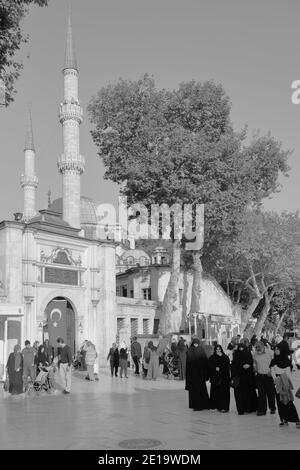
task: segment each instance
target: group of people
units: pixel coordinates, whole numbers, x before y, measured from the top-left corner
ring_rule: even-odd
[[[143,355],[141,344],[137,341],[137,337],[133,337],[130,350],[132,361],[135,369],[134,374],[138,376],[140,375],[140,368],[142,365],[143,378],[150,380],[156,380],[159,370],[159,356],[156,347],[151,340],[145,345]],[[120,366],[120,378],[128,378],[129,354],[127,345],[123,343],[119,351],[117,344],[113,343],[108,353],[107,359],[110,363],[111,376],[117,377],[119,368]]]
[[[268,406],[271,414],[276,414],[276,402],[281,426],[285,426],[289,422],[296,423],[296,427],[300,429],[300,420],[294,404],[293,387],[290,374],[291,370],[291,352],[287,343],[282,337],[277,337],[277,342],[272,350],[270,344],[262,337],[260,341],[256,338],[252,338],[251,342],[246,338],[234,337],[227,348],[228,354],[225,354],[221,345],[215,344],[213,353],[209,358],[199,339],[194,338],[187,352],[186,369],[186,389],[189,394],[189,407],[195,410],[216,409],[224,413],[230,410],[230,387],[233,387],[237,411],[239,415],[256,412],[257,416],[266,416]],[[209,379],[211,385],[209,397],[206,383]]]
[[[34,383],[37,379],[39,372],[44,369],[48,370],[52,367],[54,373],[57,365],[59,369],[64,393],[69,395],[71,387],[71,377],[72,355],[70,347],[65,344],[63,338],[57,338],[57,355],[55,359],[54,354],[54,349],[49,343],[49,339],[40,345],[38,341],[35,341],[32,347],[29,340],[25,340],[25,346],[22,351],[20,344],[14,345],[14,351],[10,354],[6,365],[7,377],[6,387],[8,392],[13,395],[18,395],[27,391],[29,386],[29,382]]]
[[[230,412],[230,387],[233,387],[237,411],[239,415],[256,412],[257,416],[265,416],[269,407],[270,414],[275,414],[277,408],[280,419],[280,426],[286,426],[289,422],[296,423],[296,427],[300,429],[300,420],[294,403],[293,386],[291,378],[292,364],[291,356],[293,352],[285,338],[278,335],[272,345],[263,337],[259,340],[254,336],[249,340],[238,335],[231,340],[225,353],[221,345],[215,343],[213,353],[210,354],[205,346],[197,337],[193,338],[189,348],[182,337],[177,341],[173,339],[170,345],[162,340],[155,346],[151,340],[145,344],[143,354],[141,345],[134,336],[130,348],[131,357],[135,368],[135,375],[140,375],[140,366],[142,366],[143,379],[156,380],[159,373],[159,365],[163,364],[163,373],[169,373],[169,363],[176,364],[179,379],[186,380],[185,387],[189,394],[189,407],[195,410],[216,409],[223,413]],[[28,380],[35,382],[37,375],[43,368],[58,367],[64,395],[71,392],[71,371],[73,359],[70,347],[64,343],[63,338],[57,338],[57,355],[54,355],[54,349],[47,339],[41,346],[37,340],[33,345],[26,339],[23,351],[18,343],[9,357],[6,365],[8,382],[7,391],[13,395],[21,394],[28,389]],[[106,359],[110,361],[111,376],[117,376],[120,366],[120,377],[128,378],[129,355],[128,348],[124,342],[120,349],[113,343]],[[80,360],[79,365],[83,370],[87,370],[86,380],[98,380],[96,345],[86,339],[79,351]],[[210,380],[210,395],[208,392],[206,382]]]
[[[173,340],[170,347],[161,340],[156,347],[152,341],[146,342],[143,352],[141,344],[137,341],[137,337],[133,337],[130,348],[131,359],[134,366],[134,374],[140,376],[140,370],[142,370],[142,378],[149,380],[156,380],[158,376],[161,364],[163,364],[163,374],[168,374],[170,369],[166,366],[172,361],[175,363],[178,370],[178,377],[181,381],[185,379],[185,368],[187,347],[183,338],[179,339],[178,343]],[[116,343],[113,343],[107,355],[107,359],[110,363],[111,376],[117,377],[120,367],[120,378],[124,377],[128,379],[129,353],[128,348],[125,343],[120,346],[120,351]]]

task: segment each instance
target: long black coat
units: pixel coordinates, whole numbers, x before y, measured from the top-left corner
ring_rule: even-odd
[[[229,411],[230,395],[230,361],[227,355],[223,354],[222,356],[216,355],[218,354],[213,354],[209,359],[209,373],[211,385],[210,396],[210,403],[212,409],[224,410]],[[215,370],[219,367],[219,371]]]
[[[23,356],[19,353],[21,357],[20,358],[20,370],[17,372],[15,369],[16,354],[12,353],[9,356],[6,367],[7,367],[9,379],[9,392],[13,395],[19,394],[23,393]]]
[[[189,408],[196,410],[210,409],[209,397],[206,386],[206,381],[209,377],[208,372],[208,360],[206,354],[200,345],[196,348],[192,345],[187,352],[186,363],[186,384],[185,388],[189,393]]]
[[[253,359],[252,355],[250,351],[246,349],[242,350],[243,351],[238,350],[234,352],[231,367],[231,373],[232,377],[239,377],[239,386],[234,389],[236,403],[238,414],[249,413],[256,411],[258,406],[257,397],[255,389],[256,386],[255,381],[255,377],[253,367]],[[247,363],[250,367],[246,369],[243,366]]]

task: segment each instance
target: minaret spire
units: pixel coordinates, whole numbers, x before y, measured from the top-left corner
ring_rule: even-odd
[[[71,13],[70,11],[68,20],[67,39],[65,56],[65,60],[64,69],[73,69],[78,71],[76,58],[74,46],[73,41],[72,28]]]
[[[36,215],[36,191],[38,184],[38,179],[35,173],[35,150],[33,136],[32,124],[31,111],[29,110],[28,122],[25,140],[24,156],[25,158],[25,169],[24,174],[21,175],[21,185],[23,189],[24,193],[24,197],[23,220],[26,222]]]
[[[24,150],[30,150],[35,151],[33,135],[32,122],[32,120],[31,111],[29,107],[29,112],[27,128],[25,140],[25,145]]]
[[[58,159],[58,165],[59,171],[62,175],[63,193],[63,219],[73,227],[80,229],[81,225],[80,220],[80,207],[81,183],[80,179],[85,167],[84,157],[80,154],[79,127],[83,119],[83,112],[78,99],[78,71],[73,44],[72,33],[71,16],[69,16],[68,25],[67,41],[65,61],[65,65],[63,69],[64,85],[64,99],[60,106],[59,117],[63,132],[63,153]]]

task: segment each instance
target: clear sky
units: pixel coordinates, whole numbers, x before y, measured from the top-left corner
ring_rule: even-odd
[[[300,107],[291,103],[291,82],[300,78],[300,0],[129,0],[72,0],[73,33],[80,75],[80,100],[84,109],[92,96],[103,86],[116,82],[119,77],[136,79],[148,72],[154,75],[158,87],[175,88],[181,81],[213,79],[223,84],[232,102],[232,119],[237,130],[247,123],[250,131],[260,128],[263,133],[270,131],[286,148],[295,149],[290,161],[291,170],[290,177],[282,180],[283,190],[265,205],[277,211],[299,209],[300,143]],[[61,196],[61,178],[57,170],[57,157],[62,151],[62,133],[58,118],[58,104],[62,100],[63,84],[61,71],[64,58],[68,9],[68,0],[50,0],[47,8],[32,7],[23,27],[30,35],[30,40],[18,55],[24,62],[24,68],[17,84],[18,91],[14,103],[7,108],[0,108],[0,144],[2,169],[0,175],[0,219],[11,219],[14,212],[22,210],[23,201],[19,178],[24,166],[23,148],[27,119],[27,107],[31,104],[37,159],[37,172],[39,179],[37,203],[39,209],[47,206],[47,190],[51,189],[53,199]],[[90,123],[85,112],[85,120],[81,127],[81,153],[86,157],[86,171],[82,177],[82,195],[89,196],[100,202],[116,202],[117,187],[111,183],[103,180],[103,168],[90,134]]]

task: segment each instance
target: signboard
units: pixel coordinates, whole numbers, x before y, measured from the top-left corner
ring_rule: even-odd
[[[230,322],[232,321],[231,317],[219,315],[211,315],[211,321],[214,322],[218,322],[224,324],[232,323]]]
[[[46,267],[45,269],[45,273],[44,280],[46,283],[51,283],[62,284],[78,286],[78,272],[73,270],[54,268],[50,267]]]

